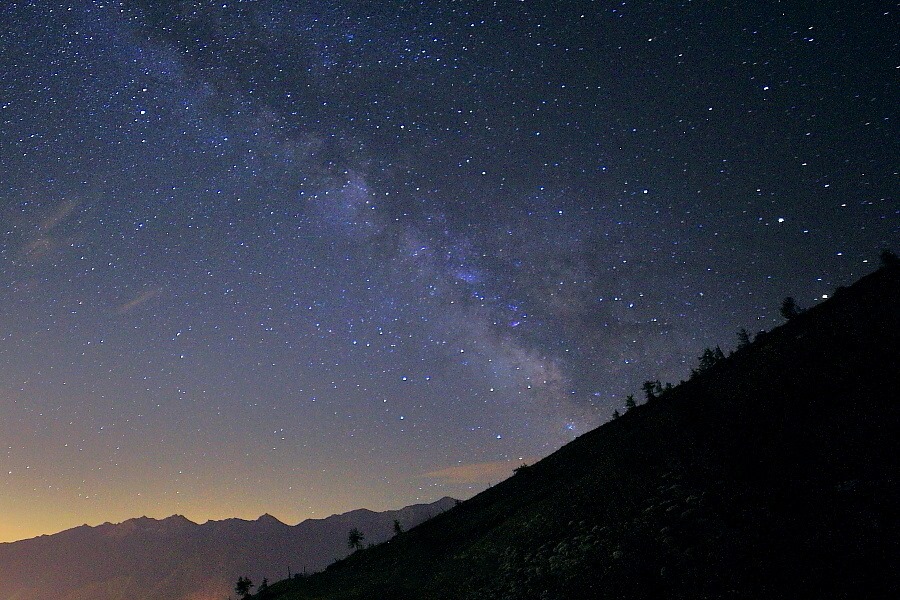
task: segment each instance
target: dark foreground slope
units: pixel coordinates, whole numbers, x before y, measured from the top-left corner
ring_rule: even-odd
[[[519,599],[640,598],[897,598],[899,477],[898,412],[900,393],[900,268],[884,268],[769,333],[649,403],[589,433],[495,487],[378,547],[361,551],[314,576],[277,583],[263,596],[282,599],[423,598]]]

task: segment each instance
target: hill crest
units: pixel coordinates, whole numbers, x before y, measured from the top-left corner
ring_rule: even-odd
[[[715,356],[689,380],[671,388],[651,386],[650,401],[572,441],[544,459],[430,521],[377,547],[359,551],[316,575],[271,585],[260,597],[282,600],[346,600],[377,597],[398,599],[562,599],[617,598],[896,597],[899,588],[895,570],[900,532],[895,508],[900,504],[900,408],[895,398],[900,385],[900,267],[890,264],[772,330],[727,356]]]

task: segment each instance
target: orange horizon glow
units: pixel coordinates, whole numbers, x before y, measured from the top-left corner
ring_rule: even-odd
[[[395,510],[414,504],[431,503],[447,495],[464,500],[512,475],[514,469],[522,464],[523,460],[512,460],[454,465],[429,471],[418,477],[419,493],[404,497],[393,495],[383,488],[379,497],[365,495],[367,490],[356,489],[353,494],[340,485],[320,486],[321,500],[314,503],[310,499],[306,507],[297,507],[271,491],[254,496],[249,489],[237,494],[221,490],[201,492],[173,499],[166,493],[149,494],[141,498],[142,507],[152,503],[153,509],[140,508],[121,493],[105,495],[102,501],[98,498],[78,498],[84,506],[77,508],[70,502],[61,501],[53,502],[34,494],[28,501],[13,507],[9,497],[0,499],[0,512],[10,518],[0,521],[0,543],[10,543],[55,534],[85,525],[95,527],[107,523],[117,524],[136,518],[145,517],[160,520],[179,514],[197,525],[234,518],[253,521],[266,513],[291,526],[309,519],[320,519],[362,508],[376,511]],[[60,499],[64,494],[58,493],[55,499]]]

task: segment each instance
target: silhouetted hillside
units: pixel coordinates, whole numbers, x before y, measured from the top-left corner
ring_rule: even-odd
[[[286,577],[289,571],[318,570],[347,553],[347,534],[354,526],[364,531],[367,541],[380,542],[392,536],[395,518],[406,527],[411,527],[453,506],[454,499],[445,498],[435,503],[415,505],[398,510],[380,512],[357,510],[323,519],[307,520],[293,526],[286,525],[270,515],[264,515],[254,521],[235,519],[212,521],[199,525],[179,515],[160,520],[142,517],[115,524],[107,523],[96,527],[82,526],[56,534],[0,545],[0,599],[31,600],[146,600],[164,598],[168,600],[224,600],[231,593],[238,576],[248,576],[257,581]]]
[[[264,596],[281,600],[377,598],[405,599],[772,598],[898,598],[898,455],[898,398],[900,394],[900,269],[891,265],[871,275],[770,332],[763,333],[728,357],[713,352],[690,380],[568,444],[549,457],[441,515],[374,548],[358,552],[318,574],[272,585]]]

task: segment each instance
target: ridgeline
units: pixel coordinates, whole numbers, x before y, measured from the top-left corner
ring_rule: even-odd
[[[707,352],[691,379],[667,390],[649,385],[649,400],[475,497],[382,544],[356,552],[319,573],[274,583],[254,597],[268,600],[449,599],[746,598],[898,598],[900,486],[900,266],[889,252],[884,267],[807,311],[791,311],[785,324],[744,343],[727,357],[720,352]]]

